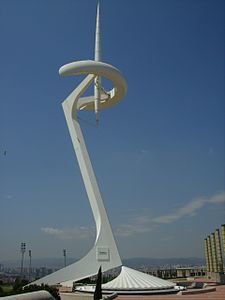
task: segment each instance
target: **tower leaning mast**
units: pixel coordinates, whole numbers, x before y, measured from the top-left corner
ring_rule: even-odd
[[[100,21],[100,0],[98,0],[97,8],[96,21],[95,41],[95,53],[94,57],[95,61],[100,62],[101,60],[101,40]],[[96,119],[96,123],[98,126],[99,120],[99,115],[100,113],[99,108],[99,104],[101,97],[101,77],[99,76],[97,76],[94,81],[94,108]]]

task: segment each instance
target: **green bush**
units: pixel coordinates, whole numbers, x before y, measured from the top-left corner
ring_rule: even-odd
[[[4,295],[4,292],[1,286],[0,287],[0,297]]]

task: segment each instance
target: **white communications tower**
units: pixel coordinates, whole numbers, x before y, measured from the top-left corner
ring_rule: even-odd
[[[127,88],[126,81],[118,69],[108,64],[101,62],[100,31],[100,1],[98,1],[96,23],[95,52],[95,60],[89,60],[73,62],[65,65],[60,68],[59,73],[61,76],[86,74],[85,78],[73,92],[64,100],[62,104],[65,116],[72,141],[80,169],[86,190],[90,203],[94,217],[96,226],[96,238],[94,246],[86,256],[77,262],[44,277],[33,283],[40,284],[42,283],[51,285],[68,281],[75,281],[97,274],[100,265],[103,272],[122,265],[112,231],[104,206],[102,198],[89,156],[86,147],[78,119],[78,112],[81,110],[94,110],[96,117],[96,122],[98,123],[100,110],[106,109],[118,103],[125,96]],[[113,83],[114,87],[111,91],[105,91],[101,84],[101,77],[105,77]],[[94,86],[94,95],[89,97],[81,97],[93,82]]]

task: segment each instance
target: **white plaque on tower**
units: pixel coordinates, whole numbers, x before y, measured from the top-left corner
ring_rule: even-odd
[[[108,247],[97,247],[96,250],[96,257],[98,261],[110,261],[110,251]]]

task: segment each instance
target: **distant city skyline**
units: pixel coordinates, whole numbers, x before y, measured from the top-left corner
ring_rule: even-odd
[[[80,116],[85,120],[82,125],[90,154],[122,258],[141,257],[204,257],[204,236],[220,227],[225,217],[224,158],[224,1],[203,0],[143,0],[136,3],[128,0],[102,1],[102,48],[103,60],[116,66],[123,72],[128,84],[128,93],[125,100],[111,110],[101,112],[99,128],[94,127],[94,114],[83,112]],[[68,62],[85,59],[94,59],[94,34],[96,6],[97,1],[91,0],[40,1],[30,0],[2,0],[1,5],[0,31],[2,42],[2,64],[0,96],[2,100],[0,114],[1,141],[0,172],[1,187],[0,194],[1,203],[0,234],[1,241],[0,261],[20,258],[20,244],[25,241],[28,249],[32,249],[32,258],[62,257],[62,249],[66,249],[68,257],[80,258],[91,248],[95,236],[93,219],[65,122],[61,105],[65,97],[80,80],[73,77],[61,79],[58,73],[59,67]],[[133,68],[132,61],[137,63]]]

